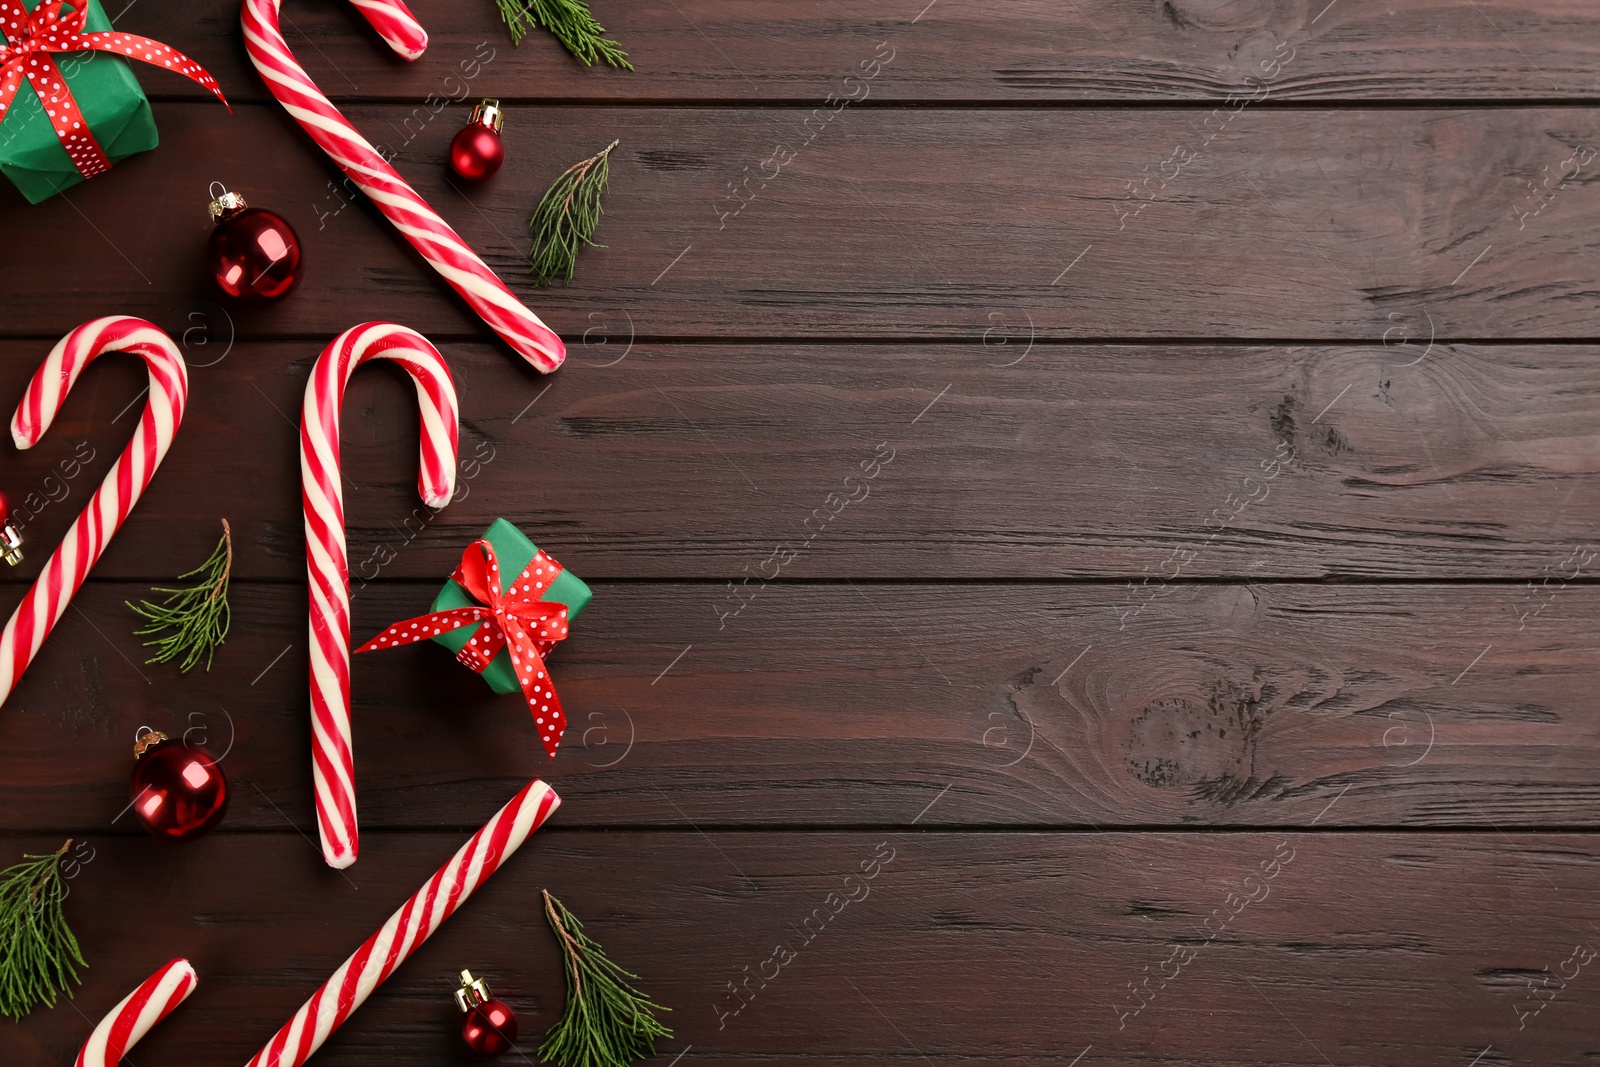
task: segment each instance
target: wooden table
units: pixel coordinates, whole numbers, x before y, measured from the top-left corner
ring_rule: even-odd
[[[192,361],[192,409],[153,486],[0,717],[4,857],[87,839],[96,856],[74,880],[68,911],[92,964],[74,1001],[0,1027],[6,1067],[66,1064],[98,1015],[169,956],[194,959],[201,989],[136,1051],[138,1065],[242,1063],[362,939],[524,781],[544,775],[566,800],[556,819],[335,1037],[316,1063],[384,1067],[465,1062],[455,1044],[454,973],[470,966],[521,1012],[528,1059],[564,1001],[558,953],[536,905],[548,886],[671,1013],[660,1062],[1128,1065],[1583,1064],[1596,1054],[1600,930],[1597,498],[1600,488],[1599,240],[1600,11],[1576,0],[1101,0],[839,4],[717,0],[597,4],[639,71],[584,70],[543,34],[511,48],[490,2],[418,4],[434,44],[418,64],[395,62],[345,4],[290,3],[284,26],[311,74],[571,347],[566,368],[540,379],[494,340],[272,102],[244,60],[233,0],[145,1],[118,24],[172,43],[219,74],[233,116],[182,81],[145,70],[164,144],[37,208],[1,190],[3,396],[16,396],[52,341],[87,317],[125,311],[166,324]],[[505,515],[594,587],[595,600],[551,662],[574,723],[555,762],[542,756],[524,711],[428,645],[356,659],[353,681],[363,858],[342,874],[324,867],[313,844],[296,413],[316,353],[341,328],[387,317],[425,331],[450,359],[462,398],[463,493],[437,516],[414,499],[415,402],[396,371],[358,373],[344,409],[345,465],[357,637],[422,610],[471,537]],[[125,358],[93,368],[40,448],[7,454],[0,489],[50,501],[26,528],[29,556],[5,586],[13,603],[125,439],[142,372]],[[222,830],[181,848],[146,840],[124,815],[132,736],[142,723],[176,733],[202,724],[235,789]],[[206,184],[215,179],[291,219],[308,249],[305,285],[279,308],[223,311],[203,289]],[[239,537],[232,634],[209,674],[145,665],[125,602],[203,559],[226,516]],[[527,281],[525,217],[556,172],[619,137],[606,216],[569,289]],[[471,100],[492,95],[507,105],[507,168],[480,189],[448,181],[441,159]],[[58,467],[84,441],[97,458],[67,482]]]

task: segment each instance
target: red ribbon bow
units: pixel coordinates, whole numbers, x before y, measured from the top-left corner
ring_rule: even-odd
[[[145,37],[114,31],[84,32],[89,0],[42,0],[30,14],[20,0],[0,0],[0,30],[7,40],[0,48],[0,123],[4,122],[24,75],[29,80],[71,161],[86,179],[109,169],[111,164],[98,143],[50,53],[101,51],[162,66],[188,77],[210,90],[227,107],[227,102],[214,78],[197,62],[161,43]]]
[[[496,552],[488,539],[479,539],[467,548],[452,578],[482,604],[444,610],[396,623],[358,649],[357,653],[428,640],[442,633],[478,623],[483,624],[456,656],[459,661],[480,674],[503,648],[509,648],[511,662],[549,757],[554,757],[567,721],[542,658],[568,634],[568,613],[565,605],[540,599],[564,568],[540,549],[507,591],[502,592]]]

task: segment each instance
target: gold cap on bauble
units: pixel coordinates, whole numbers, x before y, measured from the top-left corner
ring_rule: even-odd
[[[498,99],[483,99],[473,107],[469,117],[469,124],[482,125],[492,129],[495,133],[499,134],[503,128],[504,114],[499,105]]]
[[[213,198],[208,205],[209,216],[214,222],[243,210],[248,206],[241,195],[229,191],[219,182],[212,182],[209,192]]]
[[[460,977],[461,987],[454,992],[459,1009],[464,1013],[471,1011],[476,1005],[485,1003],[492,998],[489,988],[483,980],[475,978],[469,970],[463,970]]]

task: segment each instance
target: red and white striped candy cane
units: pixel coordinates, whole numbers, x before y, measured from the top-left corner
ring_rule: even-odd
[[[11,422],[12,438],[19,449],[31,448],[47,431],[75,381],[90,362],[106,352],[128,351],[142,358],[148,367],[150,386],[143,414],[131,441],[77,517],[0,634],[0,704],[8,697],[103,551],[139,499],[170,446],[184,413],[188,388],[187,369],[179,350],[160,328],[145,320],[123,316],[108,316],[81,325],[56,344],[30,382]]]
[[[155,1025],[188,997],[197,986],[197,977],[189,961],[179,958],[167,963],[125,998],[96,1026],[78,1054],[75,1067],[117,1067],[125,1053]]]
[[[561,800],[543,781],[535,780],[521,790],[356,951],[252,1059],[246,1067],[300,1067],[353,1012],[547,819]]]
[[[355,1010],[478,889],[560,805],[559,797],[549,786],[537,779],[528,784],[501,809],[389,919],[320,988],[252,1059],[246,1067],[301,1067]],[[197,980],[187,960],[178,959],[167,964],[125,999],[96,1027],[77,1058],[77,1067],[115,1067],[126,1051],[194,990]]]
[[[414,380],[421,410],[421,461],[418,483],[419,493],[428,507],[441,508],[451,500],[455,486],[458,428],[457,400],[448,367],[435,347],[413,330],[392,323],[370,322],[346,330],[323,350],[313,370],[305,395],[301,435],[303,501],[310,594],[310,681],[313,769],[316,805],[324,857],[330,866],[343,869],[356,861],[358,850],[350,719],[350,610],[339,438],[339,415],[347,382],[357,366],[377,358],[397,362]]]
[[[241,18],[248,55],[276,99],[350,179],[355,182],[437,272],[464,298],[474,311],[520,355],[543,373],[555,370],[565,359],[565,348],[559,337],[512,295],[496,275],[326,98],[291,54],[279,26],[280,0],[244,0]],[[411,61],[427,48],[427,35],[401,0],[354,0],[358,9],[395,52]]]

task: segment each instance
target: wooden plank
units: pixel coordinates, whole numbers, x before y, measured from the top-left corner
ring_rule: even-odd
[[[1211,577],[1546,578],[1579,546],[1600,541],[1583,501],[1600,491],[1593,426],[1600,424],[1600,353],[1592,346],[1403,345],[1359,347],[1028,346],[1025,335],[960,346],[666,345],[619,336],[575,344],[569,367],[541,381],[489,346],[446,344],[464,412],[459,499],[433,516],[416,499],[414,395],[399,371],[378,368],[355,375],[344,410],[344,444],[351,569],[356,578],[446,576],[466,544],[498,516],[509,517],[585,578],[835,579],[1106,578],[1142,582]],[[101,577],[168,579],[203,560],[225,515],[239,536],[238,576],[304,581],[296,423],[316,341],[227,344],[227,324],[211,309],[166,317],[193,361],[191,413],[167,461],[96,572]],[[4,489],[19,508],[28,559],[10,578],[33,577],[131,431],[142,373],[136,359],[115,356],[91,369],[40,446],[7,458]],[[1,395],[19,395],[47,341],[0,342]]]
[[[1596,473],[1595,122],[1600,13],[1576,0],[1298,0],[1294,3],[914,0],[893,9],[700,0],[596,7],[641,70],[583,70],[541,33],[511,49],[490,4],[418,4],[435,44],[415,65],[387,56],[347,3],[289,5],[289,34],[314,76],[573,347],[570,367],[546,380],[515,364],[265,96],[238,43],[237,0],[129,7],[118,25],[172,42],[218,71],[236,106],[232,117],[179,79],[148,73],[165,146],[36,209],[0,190],[14,269],[0,308],[0,398],[15,397],[53,339],[92,314],[133,311],[168,325],[194,365],[190,420],[150,494],[0,715],[0,865],[74,834],[96,850],[68,903],[93,965],[76,1001],[0,1028],[3,1067],[67,1063],[94,1018],[171,954],[196,959],[201,992],[134,1054],[140,1065],[242,1060],[515,787],[544,774],[568,801],[556,820],[321,1055],[359,1066],[455,1063],[453,975],[471,965],[519,1008],[529,1061],[564,992],[536,891],[553,888],[673,1015],[658,1063],[1095,1065],[1575,1063],[1591,1059],[1600,752],[1587,697],[1600,639]],[[558,759],[545,760],[516,697],[498,697],[430,645],[356,659],[353,686],[364,859],[348,873],[325,869],[313,844],[295,422],[310,360],[338,329],[383,316],[426,330],[448,353],[463,397],[463,497],[435,518],[414,500],[414,400],[396,372],[358,375],[344,417],[357,639],[423,609],[471,536],[505,514],[595,585],[596,599],[550,662],[574,723]],[[123,358],[92,370],[41,447],[8,456],[0,486],[25,513],[29,562],[0,581],[13,604],[129,432],[143,376]],[[289,217],[307,241],[308,283],[283,307],[224,315],[202,295],[203,185],[215,176]],[[209,674],[143,664],[126,602],[202,559],[224,514],[240,535],[234,633]],[[124,810],[137,726],[197,734],[225,757],[234,803],[220,833],[178,849],[145,840]],[[572,288],[535,290],[525,277],[525,216],[556,171],[620,136],[606,221]],[[509,166],[487,186],[457,192],[440,163],[469,99],[509,101]]]
[[[352,108],[353,120],[397,148],[401,168],[550,324],[572,340],[626,312],[641,337],[937,337],[978,342],[998,328],[1046,339],[1139,338],[1380,339],[1398,330],[1445,339],[1587,337],[1600,328],[1593,290],[1600,198],[1559,174],[1594,165],[1596,131],[1582,114],[1563,109],[1451,110],[1248,110],[1236,117],[1185,110],[847,111],[806,128],[798,111],[683,109],[665,123],[658,109],[545,108],[536,150],[517,150],[495,182],[468,195],[447,184],[441,160],[455,124],[438,120],[407,129],[409,109]],[[165,149],[122,164],[116,177],[13,215],[8,239],[39,251],[37,268],[9,286],[5,331],[36,337],[61,333],[93,309],[165,318],[197,295],[207,221],[194,158],[297,225],[309,248],[305,287],[279,307],[238,316],[242,336],[329,336],[360,318],[395,318],[441,336],[480,336],[482,328],[363,199],[350,206],[330,185],[330,168],[275,107],[163,107]],[[525,281],[525,218],[556,171],[614,138],[624,140],[599,238],[611,248],[587,251],[573,287],[537,290]],[[1323,142],[1364,147],[1313,158],[1305,146]],[[1542,175],[1556,180],[1539,200],[1527,186]],[[795,153],[780,169],[777,145]],[[1181,171],[1178,154],[1197,153]]]
[[[429,94],[594,102],[782,100],[821,104],[828,93],[860,95],[860,85],[842,81],[878,55],[893,55],[865,89],[871,101],[958,101],[989,102],[1220,100],[1276,68],[1261,63],[1290,56],[1270,83],[1277,98],[1309,100],[1590,99],[1600,87],[1600,15],[1578,0],[1460,3],[1432,0],[1397,6],[1370,0],[1275,5],[1220,4],[1189,0],[1137,5],[1095,0],[1064,5],[1032,0],[995,7],[972,0],[910,0],[868,11],[760,0],[689,0],[667,5],[600,4],[598,16],[631,54],[636,73],[584,68],[541,32],[514,49],[491,3],[412,5],[431,35],[430,51],[416,64],[398,64],[345,4],[288,4],[284,25],[291,47],[316,81],[335,98],[422,100]],[[262,100],[265,90],[238,46],[237,4],[214,0],[191,6],[134,5],[118,25],[169,42],[207,63],[233,100]],[[197,91],[174,79],[141,75],[148,90],[166,97],[196,97]]]
[[[923,826],[1594,826],[1600,758],[1588,701],[1600,633],[1600,587],[1553,585],[1544,612],[1519,618],[1534,603],[1522,588],[1503,585],[1187,585],[1132,615],[1127,590],[1117,586],[786,584],[767,590],[719,630],[726,591],[707,585],[605,583],[550,662],[572,724],[556,760],[545,759],[518,697],[499,697],[433,645],[355,657],[353,709],[362,826],[370,828],[467,828],[473,819],[463,781],[506,792],[538,773],[576,802],[566,820],[588,826],[910,825],[934,792],[948,791]],[[134,730],[147,724],[175,735],[193,726],[226,760],[237,791],[228,826],[242,830],[312,829],[303,594],[285,585],[236,585],[234,632],[209,674],[140,665],[126,601],[144,587],[93,582],[52,636],[0,718],[0,800],[10,829],[103,833],[126,804]],[[427,609],[434,585],[385,581],[356,596],[353,627],[358,640]]]
[[[484,974],[521,1015],[527,1054],[563,1005],[559,956],[536,906],[541,887],[557,892],[662,1005],[677,1036],[661,1045],[659,1062],[737,1056],[742,1063],[818,1062],[1041,1063],[1163,1064],[1468,1063],[1481,1052],[1499,1062],[1575,1063],[1592,1047],[1593,909],[1600,855],[1590,835],[974,835],[863,833],[814,835],[546,832],[534,839],[349,1021],[320,1055],[345,1065],[457,1062],[450,991],[462,966]],[[67,1064],[93,1019],[170,955],[187,954],[202,977],[195,996],[138,1047],[137,1063],[242,1063],[363,938],[459,844],[459,835],[378,836],[345,881],[294,834],[218,836],[177,850],[131,839],[89,839],[97,854],[75,880],[68,908],[93,964],[75,1001],[0,1030],[10,1067]],[[10,838],[6,850],[55,848],[57,838]],[[485,794],[474,805],[485,816],[494,804]],[[729,991],[751,974],[748,995]]]

